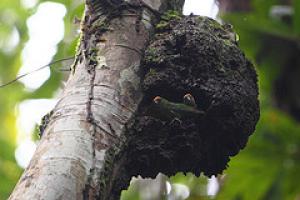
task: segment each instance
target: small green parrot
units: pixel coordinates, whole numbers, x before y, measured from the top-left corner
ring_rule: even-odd
[[[171,102],[164,98],[159,96],[156,96],[153,100],[153,106],[149,109],[151,109],[151,113],[150,115],[163,120],[167,121],[171,121],[175,119],[179,119],[179,120],[191,118],[196,118],[201,117],[206,113],[204,112],[199,110],[195,107],[196,105],[194,101],[194,98],[189,94],[190,95],[185,95],[184,99],[185,103],[177,103]]]

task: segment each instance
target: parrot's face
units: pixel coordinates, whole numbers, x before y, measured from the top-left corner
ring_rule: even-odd
[[[186,105],[191,106],[196,108],[197,106],[194,98],[190,93],[186,93],[188,94],[184,95],[183,99],[183,103]]]
[[[162,100],[163,99],[159,96],[156,96],[153,100],[154,103],[156,104],[160,104]]]

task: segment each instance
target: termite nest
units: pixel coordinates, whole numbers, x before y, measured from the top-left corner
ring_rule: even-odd
[[[246,57],[238,45],[235,33],[230,25],[222,25],[210,18],[197,16],[174,17],[167,24],[163,22],[159,27],[153,40],[149,45],[145,53],[143,68],[144,74],[142,85],[144,96],[138,112],[136,116],[125,135],[126,144],[120,154],[116,156],[117,160],[125,155],[126,161],[123,165],[122,173],[115,182],[122,189],[126,188],[126,182],[122,187],[121,180],[130,180],[131,176],[154,177],[160,172],[168,176],[172,176],[178,172],[186,173],[191,172],[197,176],[202,173],[208,176],[221,174],[228,165],[229,159],[245,147],[249,137],[254,132],[259,116],[259,109],[257,75],[253,65]],[[171,102],[175,105],[181,105],[186,94],[190,94],[195,98],[196,109],[202,111],[204,115],[196,115],[182,119],[180,114],[172,120],[166,120],[150,112],[154,104],[153,100],[158,96]]]

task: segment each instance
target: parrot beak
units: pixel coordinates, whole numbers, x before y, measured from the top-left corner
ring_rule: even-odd
[[[192,101],[194,99],[192,95],[190,93],[186,93],[188,94],[184,95],[184,99],[185,98],[190,101]]]
[[[153,100],[153,101],[155,104],[159,104],[161,102],[162,98],[160,96],[156,96]]]

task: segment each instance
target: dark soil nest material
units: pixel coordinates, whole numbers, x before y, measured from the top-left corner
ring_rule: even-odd
[[[203,172],[207,176],[219,174],[226,168],[231,156],[235,155],[244,148],[250,135],[254,132],[256,124],[259,118],[259,110],[257,76],[253,65],[239,48],[235,39],[235,33],[226,25],[221,25],[217,22],[209,18],[196,16],[190,16],[171,21],[160,29],[146,51],[143,68],[145,72],[143,83],[144,98],[141,104],[139,112],[126,135],[126,145],[116,159],[125,156],[124,174],[131,176],[140,175],[144,177],[154,177],[160,172],[170,176],[178,172],[191,172],[198,176]],[[196,108],[201,114],[182,115],[183,109],[176,109],[186,106],[183,102],[183,96],[188,93],[194,97],[196,104]],[[160,106],[152,100],[159,95],[167,103]]]

